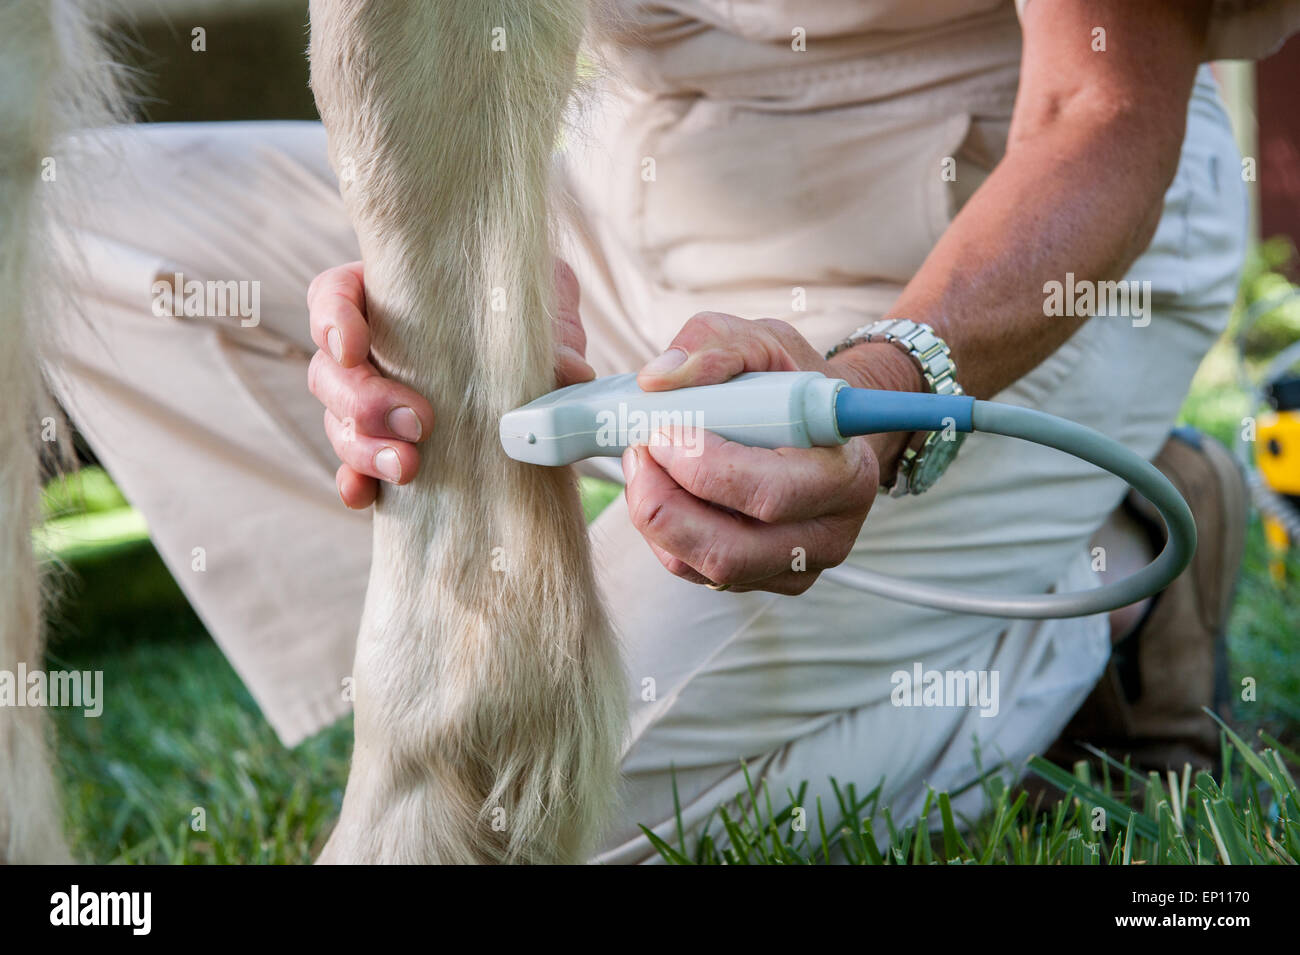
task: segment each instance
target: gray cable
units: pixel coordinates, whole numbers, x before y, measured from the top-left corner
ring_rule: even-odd
[[[1034,410],[993,402],[975,401],[973,413],[974,430],[1027,440],[1069,453],[1113,473],[1146,497],[1159,510],[1167,529],[1167,544],[1151,564],[1129,577],[1092,590],[1063,594],[993,596],[931,585],[842,565],[825,571],[821,575],[839,584],[897,601],[949,611],[1002,618],[1037,619],[1089,616],[1121,608],[1162,590],[1186,568],[1196,548],[1195,521],[1184,499],[1158,469],[1123,445],[1085,426]]]

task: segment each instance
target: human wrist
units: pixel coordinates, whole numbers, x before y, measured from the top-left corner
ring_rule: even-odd
[[[834,375],[847,381],[851,387],[878,390],[925,392],[930,390],[917,362],[896,345],[881,341],[857,343],[835,354],[828,362]]]
[[[930,390],[917,362],[899,348],[887,342],[862,342],[838,352],[827,361],[832,375],[844,379],[852,387],[869,389],[914,392],[926,392]],[[880,471],[880,484],[887,486],[893,483],[900,458],[915,434],[911,432],[890,432],[870,435],[864,437],[875,453]]]

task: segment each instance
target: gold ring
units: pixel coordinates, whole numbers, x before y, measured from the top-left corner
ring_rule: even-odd
[[[706,585],[709,589],[719,592],[729,590],[732,584],[727,584],[707,583]]]

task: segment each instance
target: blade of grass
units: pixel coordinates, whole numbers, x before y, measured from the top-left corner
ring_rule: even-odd
[[[639,827],[664,860],[670,864],[679,865],[691,865],[690,860],[683,854],[679,852],[644,825],[640,825]]]
[[[965,841],[958,832],[954,823],[950,797],[946,791],[939,795],[939,804],[943,827],[945,861],[951,860],[958,855],[970,855],[970,850]]]
[[[1035,755],[1029,762],[1029,770],[1068,794],[1072,793],[1087,797],[1094,804],[1099,805],[1116,818],[1121,819],[1131,816],[1140,835],[1154,842],[1158,840],[1158,826],[1149,818],[1140,816],[1133,810],[1110,797],[1090,787],[1085,788],[1070,773]]]

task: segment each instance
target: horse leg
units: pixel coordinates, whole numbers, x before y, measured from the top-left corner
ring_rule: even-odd
[[[569,862],[584,859],[614,793],[626,702],[617,647],[597,595],[574,478],[569,471],[524,465],[506,458],[497,441],[498,416],[554,387],[552,274],[546,189],[561,113],[570,90],[585,12],[583,0],[442,0],[410,4],[373,0],[312,0],[311,13],[312,82],[346,205],[361,242],[375,364],[431,398],[437,422],[417,479],[405,487],[385,487],[376,506],[373,563],[355,661],[355,750],[340,820],[322,861]]]

